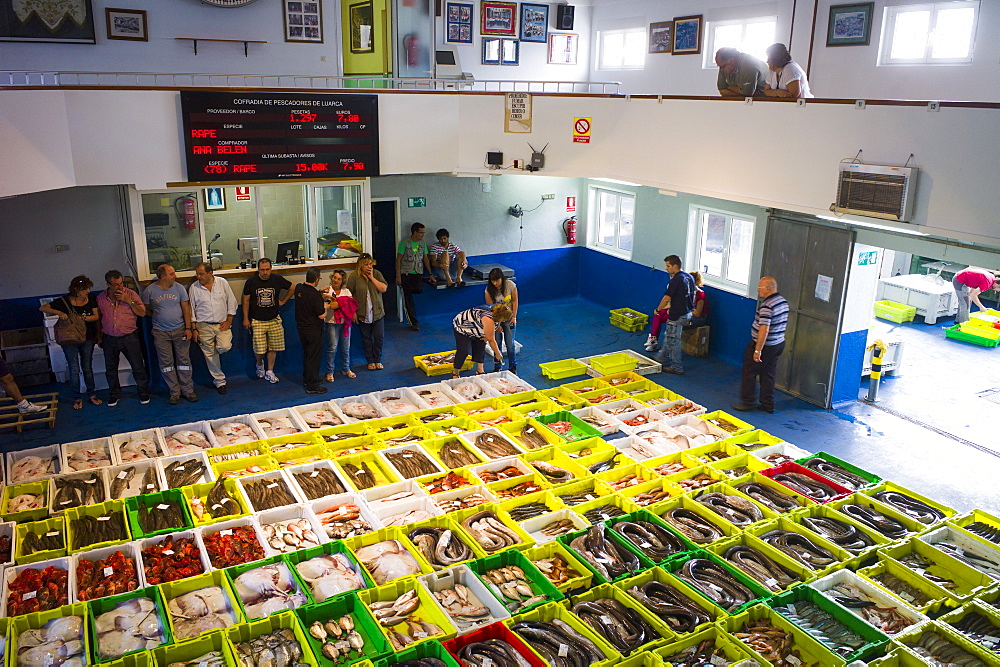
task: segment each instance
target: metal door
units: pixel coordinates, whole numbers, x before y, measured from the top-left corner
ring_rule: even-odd
[[[760,275],[775,277],[780,292],[789,303],[789,312],[785,351],[779,362],[776,383],[778,389],[824,408],[830,407],[846,283],[854,237],[854,231],[816,224],[795,218],[773,215],[769,218]]]
[[[372,226],[372,255],[376,262],[376,267],[387,281],[388,289],[383,295],[383,303],[387,321],[399,321],[399,310],[398,306],[399,298],[396,282],[395,267],[395,259],[397,244],[397,212],[398,200],[375,200],[371,202]]]

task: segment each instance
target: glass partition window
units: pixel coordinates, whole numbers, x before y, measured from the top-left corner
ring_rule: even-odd
[[[199,196],[197,191],[187,193],[179,192],[142,194],[143,229],[144,238],[139,240],[145,243],[147,249],[148,269],[150,274],[155,273],[156,268],[163,264],[171,264],[177,271],[192,270],[194,265],[201,261],[201,235],[198,227],[199,219],[198,214]]]
[[[253,187],[258,200],[258,208],[261,220],[264,239],[262,253],[276,264],[286,264],[303,256],[315,258],[306,212],[306,188],[302,186],[279,185]]]
[[[202,199],[209,202],[202,205],[200,213],[204,230],[206,254],[210,254],[214,267],[224,269],[237,268],[240,262],[255,260],[261,256],[258,238],[257,214],[252,188],[241,188],[239,194],[234,186],[202,189]],[[223,202],[221,207],[212,204],[213,200]]]
[[[362,251],[361,240],[362,200],[361,188],[355,185],[350,186],[318,186],[313,189],[317,235],[318,258],[340,258],[357,256]]]

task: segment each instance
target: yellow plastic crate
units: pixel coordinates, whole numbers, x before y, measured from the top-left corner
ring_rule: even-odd
[[[889,300],[875,302],[874,307],[874,313],[876,317],[899,323],[909,322],[913,320],[916,314],[916,308],[903,304]]]
[[[427,376],[440,375],[450,373],[454,366],[451,363],[434,365],[427,363],[426,358],[434,356],[439,356],[445,354],[455,354],[454,350],[447,352],[433,353],[425,355],[415,356],[413,358],[415,367],[425,372]],[[468,370],[472,368],[473,364],[470,356],[462,366],[462,370]]]
[[[590,362],[590,366],[602,375],[609,375],[621,373],[634,370],[638,362],[636,358],[630,355],[623,353],[612,353],[591,358]]]

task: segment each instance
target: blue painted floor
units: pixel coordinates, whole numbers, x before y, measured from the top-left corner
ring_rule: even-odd
[[[916,423],[860,402],[827,412],[788,396],[779,395],[775,414],[751,413],[739,415],[762,429],[810,451],[826,451],[963,512],[976,507],[1000,514],[1000,494],[996,494],[996,480],[1000,478],[1000,457],[969,446]],[[132,387],[116,408],[86,406],[82,411],[71,411],[69,401],[61,403],[56,429],[31,428],[21,435],[2,435],[3,451],[85,439],[127,431],[259,411],[432,381],[412,366],[412,356],[454,348],[449,316],[422,317],[422,332],[413,332],[399,324],[387,327],[384,371],[371,372],[355,365],[358,379],[337,378],[328,394],[314,397],[303,394],[298,376],[282,375],[280,355],[278,363],[280,383],[272,386],[254,378],[229,376],[229,394],[220,397],[209,387],[197,387],[201,402],[170,407],[161,393],[148,406],[140,406]],[[943,363],[940,371],[924,368],[929,362],[915,344],[904,352],[904,372],[883,387],[884,404],[923,422],[933,417],[943,428],[952,423],[964,439],[984,444],[987,436],[995,433],[996,404],[969,399],[981,384],[1000,383],[997,372],[987,372],[986,363],[996,370],[1000,350],[989,350],[993,355],[974,357],[962,371]],[[629,334],[607,324],[607,309],[580,298],[521,305],[517,337],[525,347],[518,359],[519,375],[540,389],[561,384],[543,379],[537,363],[609,352],[627,348],[641,350],[646,333]],[[715,360],[685,358],[685,376],[659,374],[649,378],[711,409],[726,409],[736,398],[739,369]],[[952,359],[947,347],[941,347],[944,362]]]

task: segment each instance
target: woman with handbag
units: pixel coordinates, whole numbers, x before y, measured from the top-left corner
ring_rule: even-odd
[[[73,408],[77,410],[83,408],[83,394],[80,390],[79,376],[82,370],[83,377],[90,403],[97,406],[103,403],[96,395],[96,391],[92,365],[94,347],[97,341],[99,313],[96,297],[91,293],[92,281],[85,276],[81,275],[72,279],[68,294],[40,307],[41,312],[59,317],[54,329],[56,341],[62,348],[69,368],[69,380],[74,392]]]

